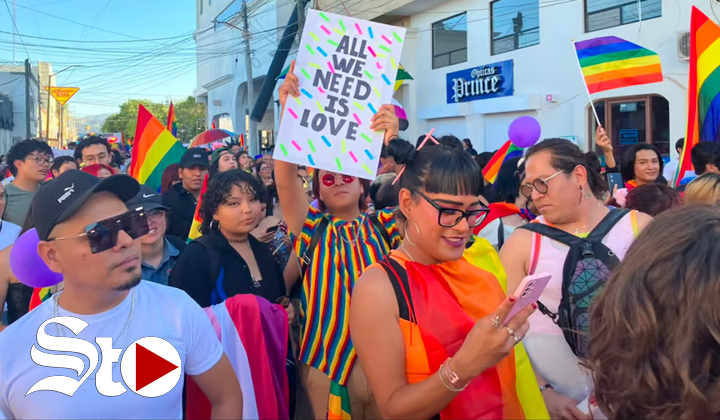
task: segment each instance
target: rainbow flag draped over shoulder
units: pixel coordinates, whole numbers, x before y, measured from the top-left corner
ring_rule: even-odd
[[[587,88],[590,94],[623,87],[659,82],[663,81],[662,69],[659,56],[652,51],[618,37],[607,36],[574,43]]]
[[[167,128],[171,133],[174,137],[177,137],[177,127],[175,111],[173,102],[171,101],[169,108],[168,115]]]
[[[688,127],[683,150],[674,185],[679,185],[687,170],[692,170],[692,165],[690,157],[692,148],[700,141],[720,141],[720,27],[694,6],[692,10],[690,38],[690,49],[688,95]]]
[[[161,186],[162,172],[171,164],[179,162],[186,150],[156,117],[152,115],[143,105],[139,105],[138,119],[132,157],[132,165],[131,176],[136,179],[139,183],[148,185],[154,189],[159,190]]]
[[[519,158],[523,156],[523,149],[516,146],[510,141],[508,140],[494,155],[482,171],[483,175],[488,182],[493,183],[495,182],[501,166],[506,160],[514,158]]]
[[[202,236],[202,233],[200,232],[200,228],[202,224],[202,219],[200,213],[203,197],[207,189],[208,179],[208,175],[206,174],[203,184],[198,202],[195,211],[193,220],[190,231],[188,237],[188,243]]]

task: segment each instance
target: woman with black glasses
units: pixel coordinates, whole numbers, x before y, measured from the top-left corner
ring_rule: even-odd
[[[597,156],[593,153],[584,154],[576,145],[565,139],[547,139],[527,150],[524,176],[519,191],[533,202],[542,216],[514,231],[500,251],[500,257],[507,274],[508,291],[515,290],[525,276],[537,273],[551,273],[552,278],[539,299],[540,309],[530,317],[531,330],[524,342],[550,415],[553,419],[582,419],[588,416],[577,408],[592,392],[590,375],[580,364],[580,358],[586,351],[582,340],[567,340],[566,333],[583,329],[583,311],[592,304],[595,293],[608,277],[611,269],[622,260],[637,235],[651,220],[651,216],[633,211],[616,209],[610,210],[601,199],[609,189],[600,174]],[[561,302],[573,301],[573,306],[561,306]],[[561,310],[567,317],[558,318]]]
[[[406,226],[403,244],[379,263],[366,270],[360,278],[353,293],[350,320],[351,333],[359,359],[384,418],[466,418],[535,418],[537,413],[525,412],[517,387],[530,371],[528,365],[517,367],[514,348],[528,331],[527,317],[535,310],[531,305],[511,319],[507,317],[514,298],[507,298],[497,278],[467,261],[463,256],[474,227],[481,224],[489,211],[478,198],[484,182],[480,168],[472,157],[461,149],[441,145],[430,145],[401,157],[396,156],[394,161],[406,166],[400,181],[398,220]]]

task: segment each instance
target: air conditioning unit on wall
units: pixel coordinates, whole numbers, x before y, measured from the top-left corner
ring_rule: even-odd
[[[677,55],[679,61],[688,62],[690,58],[690,33],[686,31],[684,32],[677,32]]]

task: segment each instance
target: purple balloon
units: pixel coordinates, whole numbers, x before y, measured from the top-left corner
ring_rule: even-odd
[[[539,122],[534,118],[530,116],[522,116],[513,121],[509,127],[508,138],[515,146],[522,148],[527,148],[532,146],[539,140],[541,133],[541,128]]]
[[[37,253],[37,246],[39,242],[39,238],[36,229],[33,228],[21,235],[15,242],[11,250],[10,259],[10,264],[12,272],[20,282],[28,286],[36,288],[41,288],[53,286],[59,283],[63,280],[63,276],[50,270]]]

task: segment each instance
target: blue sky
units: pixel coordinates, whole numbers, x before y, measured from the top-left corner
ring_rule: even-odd
[[[155,101],[180,100],[192,94],[196,79],[195,43],[191,36],[195,29],[195,0],[15,0],[18,32],[23,35],[24,47],[16,36],[15,61],[22,62],[28,55],[34,64],[40,61],[52,63],[54,73],[78,63],[84,67],[70,69],[57,76],[57,86],[80,87],[80,91],[68,103],[76,117],[117,112],[119,105],[129,98],[150,99]],[[0,0],[0,65],[13,61],[13,24],[5,2],[12,12],[13,0]],[[57,41],[39,38],[54,38],[68,41]]]

